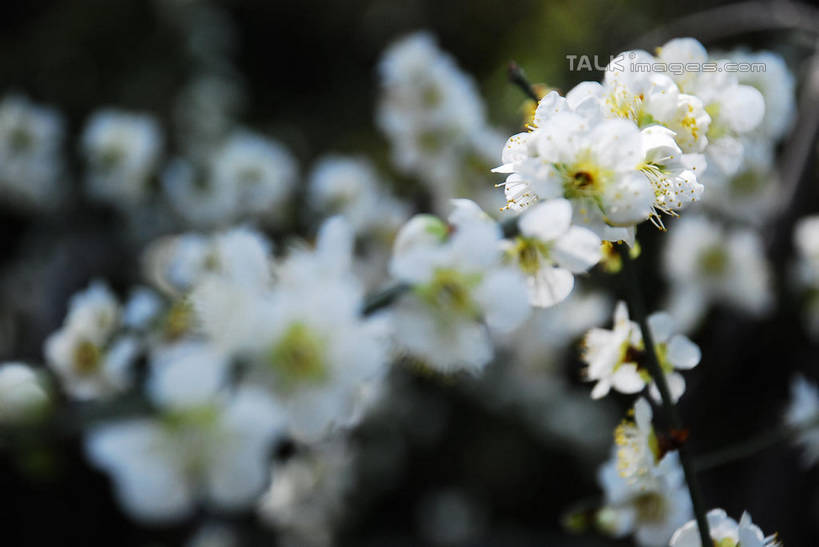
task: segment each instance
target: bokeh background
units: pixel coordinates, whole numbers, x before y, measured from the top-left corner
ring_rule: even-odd
[[[242,0],[204,3],[167,0],[5,1],[0,9],[0,93],[18,92],[59,109],[67,123],[65,184],[77,186],[82,172],[77,138],[88,116],[103,105],[154,113],[166,134],[166,153],[182,151],[179,103],[192,76],[206,71],[236,83],[233,111],[237,122],[275,137],[295,153],[304,174],[314,159],[327,152],[366,154],[382,171],[390,172],[389,146],[374,124],[377,95],[376,61],[388,44],[405,33],[427,28],[478,82],[491,124],[512,135],[521,125],[522,93],[507,81],[506,66],[514,58],[532,80],[563,90],[600,73],[569,72],[566,54],[608,56],[638,44],[646,33],[718,3],[698,0],[681,3],[630,0],[516,1]],[[560,519],[574,504],[600,496],[595,469],[608,456],[612,429],[630,403],[627,397],[557,409],[547,398],[525,412],[515,411],[514,392],[496,402],[486,392],[495,376],[444,381],[398,367],[390,381],[401,388],[389,409],[366,420],[350,437],[358,456],[338,528],[341,545],[379,546],[440,545],[629,545],[589,534],[567,535]],[[145,240],[166,230],[160,224],[136,237],[115,211],[87,200],[77,191],[66,208],[37,215],[10,202],[0,204],[0,358],[42,362],[42,340],[60,325],[69,296],[99,276],[121,291],[142,279],[138,253]],[[693,338],[702,347],[704,362],[688,376],[688,391],[680,410],[692,433],[691,450],[699,455],[778,427],[793,370],[816,374],[817,346],[804,334],[799,315],[799,296],[778,283],[779,305],[768,318],[753,321],[730,310],[716,308]],[[0,495],[8,545],[183,545],[205,516],[172,527],[146,529],[120,513],[106,477],[85,464],[78,438],[53,437],[0,452]],[[747,509],[764,531],[778,531],[788,546],[819,545],[819,477],[816,470],[803,470],[796,450],[784,444],[701,475],[706,501],[737,516]],[[815,156],[812,152],[799,201],[767,235],[772,264],[779,280],[787,279],[791,226],[800,215],[819,212]],[[803,34],[789,30],[759,31],[721,38],[709,27],[708,48],[729,48],[738,44],[778,51],[799,78],[808,50]],[[640,273],[648,302],[659,302],[666,289],[658,268],[662,233],[642,225]],[[218,519],[237,531],[242,545],[276,545],[276,534],[247,515]],[[393,191],[424,209],[425,197],[416,180],[394,174]],[[556,365],[561,375],[583,395],[576,352]],[[586,411],[596,426],[566,434],[546,422],[565,422],[569,428],[583,429],[583,420],[570,421]],[[296,234],[309,237],[313,228],[296,222],[288,232],[270,234],[279,241]],[[612,284],[612,278],[595,273],[590,282]],[[282,457],[295,448],[282,446]]]

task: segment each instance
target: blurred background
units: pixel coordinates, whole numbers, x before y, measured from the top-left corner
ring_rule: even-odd
[[[376,62],[390,43],[409,32],[427,29],[477,83],[489,123],[505,137],[521,129],[525,96],[507,80],[507,64],[514,59],[532,81],[565,91],[584,79],[600,79],[600,72],[569,72],[568,54],[608,57],[639,44],[647,33],[721,3],[697,0],[681,3],[633,0],[513,1],[344,1],[46,0],[5,2],[0,9],[0,97],[17,94],[60,111],[65,125],[61,184],[69,190],[62,207],[41,209],[7,198],[0,203],[0,359],[42,363],[42,341],[61,324],[69,296],[96,278],[105,278],[120,295],[144,280],[140,251],[152,238],[186,229],[158,208],[127,217],[114,206],[89,199],[82,191],[81,131],[92,114],[103,106],[152,114],[164,133],[163,159],[204,154],[188,136],[197,130],[215,139],[236,124],[273,137],[291,151],[299,166],[295,193],[300,196],[313,161],[327,153],[365,155],[389,180],[389,190],[421,212],[431,207],[423,184],[391,167],[389,143],[375,123],[379,92]],[[567,533],[562,520],[567,511],[600,498],[595,469],[609,456],[613,430],[630,404],[630,397],[590,401],[574,345],[548,356],[543,382],[527,381],[528,392],[491,393],[507,381],[501,356],[483,378],[440,379],[397,366],[389,378],[396,395],[352,432],[346,442],[356,461],[344,471],[343,503],[332,512],[339,545],[595,546],[632,544],[595,535]],[[716,306],[693,336],[706,357],[688,376],[688,393],[679,407],[691,431],[691,451],[701,455],[779,426],[792,371],[816,377],[817,347],[803,329],[799,294],[787,288],[792,224],[802,215],[819,212],[814,140],[799,201],[767,233],[779,304],[769,316],[756,319]],[[231,531],[238,545],[276,545],[280,536],[253,514],[226,517],[203,514],[172,527],[146,528],[121,513],[111,494],[109,479],[85,463],[79,438],[59,436],[20,444],[0,453],[0,488],[8,545],[183,545],[206,524]],[[701,473],[705,499],[737,518],[746,509],[765,532],[778,531],[787,546],[819,545],[819,477],[816,469],[802,469],[796,449],[782,443],[749,458]],[[744,46],[778,52],[801,83],[812,44],[804,34],[788,28],[722,36],[710,26],[704,29],[708,50]],[[659,267],[663,234],[646,224],[638,231],[643,252],[638,264],[648,303],[661,302],[667,288]],[[304,218],[309,202],[304,196],[294,199],[288,223],[266,229],[276,243],[313,236],[316,227]],[[609,325],[612,301],[584,319],[588,325]],[[616,280],[596,271],[587,281],[589,286],[615,286],[614,297],[622,295]],[[299,446],[281,446],[278,458],[287,459]],[[202,90],[207,81],[217,100]],[[659,35],[660,44],[675,35]]]

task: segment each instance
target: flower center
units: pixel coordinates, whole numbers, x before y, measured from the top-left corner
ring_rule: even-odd
[[[480,281],[480,274],[466,274],[453,269],[442,268],[435,271],[432,281],[426,284],[415,288],[416,293],[430,306],[443,311],[452,311],[464,315],[477,315],[477,309],[471,297],[471,292]]]
[[[717,245],[712,245],[701,253],[699,261],[700,268],[703,273],[709,276],[715,277],[723,274],[727,271],[729,259],[727,254],[721,246]]]
[[[269,353],[269,362],[279,379],[288,387],[309,384],[320,384],[329,377],[329,370],[327,364],[325,352],[325,344],[321,337],[313,329],[302,323],[296,322],[291,324]]]
[[[82,375],[92,374],[97,370],[101,360],[101,351],[93,342],[83,339],[73,347],[73,358],[74,368],[76,372]]]
[[[664,496],[656,492],[645,492],[635,497],[632,501],[634,507],[636,511],[638,520],[642,522],[659,522],[664,520],[668,513],[669,509],[667,501]]]

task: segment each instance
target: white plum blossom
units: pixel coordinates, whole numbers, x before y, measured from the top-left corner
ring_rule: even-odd
[[[480,214],[478,206],[466,207],[461,203],[452,220],[458,221],[451,228],[435,217],[424,215],[414,217],[400,231],[396,240],[391,267],[393,277],[411,287],[409,292],[402,296],[391,312],[395,339],[398,345],[426,365],[442,372],[462,370],[476,371],[482,369],[492,358],[493,348],[489,333],[508,333],[520,325],[530,313],[526,287],[523,277],[516,268],[502,263],[500,227],[486,217],[468,214],[464,208]]]
[[[722,56],[738,63],[749,63],[752,69],[735,72],[740,84],[752,86],[762,93],[765,104],[765,113],[762,121],[754,133],[772,140],[779,140],[786,134],[793,122],[796,114],[795,86],[795,79],[784,60],[779,54],[769,51],[752,52],[741,49],[726,54]],[[765,68],[756,68],[761,63]]]
[[[320,159],[314,166],[309,178],[308,189],[308,202],[312,210],[331,216],[337,214],[344,216],[353,227],[357,234],[365,235],[394,234],[408,216],[405,206],[382,189],[384,184],[372,164],[364,157],[351,157],[336,155],[329,155]]]
[[[488,170],[496,160],[497,149],[504,139],[486,123],[483,103],[474,80],[462,71],[451,56],[440,50],[433,36],[426,32],[418,32],[401,38],[387,48],[377,66],[382,91],[376,115],[376,124],[390,141],[392,161],[400,171],[416,176],[427,186],[433,197],[435,208],[441,212],[448,207],[449,200],[456,197],[473,197],[486,206],[497,202]],[[476,170],[471,167],[476,163],[486,167]]]
[[[633,407],[633,420],[624,420],[615,431],[616,446],[613,451],[613,457],[600,468],[598,478],[605,493],[604,507],[597,512],[597,526],[604,532],[617,538],[633,534],[636,544],[647,547],[666,546],[674,531],[692,517],[692,505],[677,452],[661,453],[657,438],[651,423],[652,417],[651,407],[645,399],[639,398]]]
[[[792,276],[797,288],[801,290],[803,295],[803,316],[807,330],[812,337],[819,338],[819,214],[801,218],[796,224],[793,235],[793,240],[796,253],[796,260],[793,266]]]
[[[813,466],[819,459],[819,390],[814,382],[807,381],[802,375],[796,375],[791,382],[791,398],[785,414],[784,421],[789,428],[799,431],[796,441],[803,448],[803,460],[806,466]]]
[[[658,49],[658,60],[666,64],[667,73],[679,86],[682,91],[700,98],[711,118],[707,133],[709,145],[706,150],[708,168],[726,176],[732,176],[741,165],[743,157],[743,147],[740,137],[753,131],[762,122],[765,112],[765,101],[762,94],[753,86],[740,84],[736,71],[725,70],[727,59],[711,59],[703,45],[693,38],[679,38],[670,41]],[[716,70],[687,70],[692,64],[699,64],[701,68],[704,63],[711,63]]]
[[[720,214],[727,215],[730,219],[752,226],[758,226],[767,221],[780,205],[781,188],[780,179],[775,163],[775,149],[772,141],[764,137],[755,136],[743,138],[744,155],[742,164],[732,176],[715,175],[714,170],[706,170],[701,180],[708,189],[703,202],[708,209]]]
[[[35,105],[23,96],[8,95],[0,103],[0,187],[9,199],[28,207],[46,207],[56,204],[65,191],[61,186],[60,178],[63,174],[63,162],[61,156],[61,150],[64,134],[64,124],[60,115],[51,108]]]
[[[5,362],[0,365],[0,424],[13,425],[29,423],[43,416],[52,405],[48,383],[41,372],[24,363],[18,362]]]
[[[613,329],[592,328],[585,336],[583,342],[582,359],[588,366],[585,370],[585,380],[597,382],[590,395],[595,399],[605,396],[612,388],[623,393],[639,393],[648,383],[652,397],[659,401],[660,394],[647,367],[648,358],[639,325],[629,319],[627,307],[624,302],[619,302],[615,310]],[[672,397],[675,403],[685,391],[685,379],[677,370],[689,370],[698,365],[701,358],[700,348],[686,337],[675,333],[675,322],[667,312],[657,312],[648,317],[648,323],[655,345],[655,352]]]
[[[201,503],[220,510],[231,511],[249,507],[262,491],[269,477],[268,455],[272,444],[281,433],[282,412],[263,391],[249,386],[227,390],[227,364],[219,353],[202,343],[186,343],[169,349],[153,360],[149,380],[149,396],[158,409],[157,416],[123,419],[94,426],[88,434],[85,445],[87,456],[93,465],[111,474],[118,500],[131,517],[151,524],[184,519]]]
[[[136,205],[145,199],[150,179],[154,174],[162,148],[162,136],[156,120],[149,115],[132,113],[113,109],[105,109],[97,112],[89,119],[82,135],[81,147],[88,164],[86,183],[87,192],[94,198],[124,207]]]
[[[355,455],[343,440],[333,440],[314,445],[304,452],[296,455],[274,467],[270,486],[258,503],[258,512],[263,521],[276,529],[283,544],[288,547],[327,547],[334,544],[335,529],[344,512],[345,497],[353,486],[351,473]]]
[[[140,344],[134,336],[120,331],[122,316],[121,306],[109,288],[103,282],[95,281],[85,290],[73,296],[70,302],[68,313],[61,328],[47,338],[44,344],[44,352],[48,366],[55,372],[63,387],[70,397],[82,400],[110,397],[130,386],[132,373],[131,367],[140,350]]]
[[[367,384],[381,377],[386,359],[384,323],[377,318],[366,319],[361,316],[363,289],[351,272],[353,233],[348,224],[338,216],[322,224],[315,249],[296,248],[275,270],[275,283],[269,284],[267,266],[258,260],[253,267],[241,266],[247,256],[235,256],[238,262],[231,264],[228,256],[224,265],[242,275],[208,274],[194,289],[191,300],[204,334],[219,348],[246,360],[248,380],[265,387],[282,402],[290,433],[299,439],[314,440],[324,436],[336,428],[351,425],[351,417],[360,415],[358,406],[362,401],[361,392]]]
[[[222,226],[240,219],[255,218],[268,223],[275,223],[285,212],[285,206],[295,185],[298,168],[296,161],[285,147],[273,139],[245,130],[235,130],[210,155],[206,170],[200,173],[186,160],[178,159],[169,164],[162,177],[163,189],[174,210],[189,223],[199,226]]]
[[[548,307],[564,300],[572,291],[574,284],[574,275],[586,272],[600,260],[602,242],[599,236],[587,228],[571,225],[572,207],[568,200],[560,198],[541,202],[523,212],[518,221],[520,235],[508,243],[506,252],[518,265],[526,278],[531,304],[540,307]]]
[[[529,133],[522,133],[511,137],[504,148],[501,167],[496,168],[495,172],[510,174],[504,185],[509,207],[515,210],[524,208],[537,201],[564,197],[576,203],[578,216],[599,214],[609,226],[630,226],[649,218],[654,210],[655,193],[651,182],[638,169],[644,158],[643,139],[639,129],[633,122],[621,119],[605,120],[597,123],[569,110],[564,99],[552,92],[541,100],[538,111],[554,108],[561,110],[541,119],[536,112],[536,129]]]
[[[642,129],[649,127],[664,127],[672,131],[677,145],[687,153],[702,153],[709,142],[706,135],[711,120],[700,99],[695,96],[683,93],[668,75],[644,70],[641,65],[654,63],[654,58],[645,51],[636,50],[619,53],[606,68],[603,83],[583,82],[571,90],[566,96],[569,106],[576,111],[592,117],[629,119]]]
[[[769,310],[772,304],[771,275],[760,236],[750,228],[734,228],[727,231],[719,224],[701,215],[686,215],[671,227],[663,258],[664,271],[671,284],[671,294],[668,308],[684,332],[691,331],[705,314],[710,304],[717,302],[745,312],[754,316],[761,316]]]
[[[706,516],[711,537],[716,547],[774,547],[782,544],[777,541],[776,534],[766,537],[758,526],[753,524],[750,515],[744,511],[739,523],[727,516],[726,512],[721,509],[711,509]],[[696,520],[691,520],[675,532],[670,542],[669,547],[702,547]]]
[[[272,262],[272,245],[263,234],[251,228],[239,226],[209,236],[193,232],[159,239],[150,245],[144,254],[143,260],[148,277],[158,288],[171,295],[184,295],[207,276],[214,276],[245,281],[252,281],[252,285],[267,285],[271,282]]]

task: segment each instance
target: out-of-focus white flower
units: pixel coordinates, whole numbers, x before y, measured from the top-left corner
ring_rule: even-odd
[[[64,133],[63,121],[56,111],[49,108],[35,105],[22,96],[11,95],[4,98],[0,104],[0,186],[9,198],[19,202],[26,206],[45,207],[55,204],[65,192],[58,183],[63,169],[61,150]]]
[[[795,79],[784,60],[779,54],[768,51],[751,52],[740,49],[726,54],[722,56],[735,62],[751,64],[750,69],[736,72],[739,83],[754,87],[762,93],[765,104],[765,114],[761,123],[755,132],[768,139],[777,140],[782,138],[791,126],[796,114],[795,85]]]
[[[794,230],[793,239],[796,252],[796,260],[793,266],[792,276],[797,288],[803,291],[803,316],[807,330],[812,337],[819,338],[819,214],[802,218],[797,223]]]
[[[768,219],[780,203],[781,191],[779,176],[774,161],[775,152],[773,142],[767,137],[754,136],[743,138],[744,159],[740,168],[732,176],[723,176],[707,169],[701,180],[708,190],[705,194],[704,203],[709,209],[728,216],[741,223],[758,227]]]
[[[274,467],[271,485],[260,501],[258,509],[261,518],[279,532],[285,545],[291,547],[328,547],[334,544],[335,528],[344,511],[344,499],[352,486],[352,470],[353,456],[346,444],[340,441],[331,441],[318,444]]]
[[[88,162],[88,171],[86,179],[86,187],[89,194],[95,198],[120,206],[127,207],[135,205],[143,200],[147,191],[150,177],[154,174],[162,147],[162,136],[155,120],[148,115],[131,113],[113,109],[105,109],[95,113],[88,122],[83,132],[81,144],[82,151]]]
[[[489,333],[507,333],[518,327],[530,312],[524,277],[513,267],[502,264],[500,228],[473,204],[468,207],[461,202],[452,220],[457,221],[450,236],[447,225],[434,217],[424,216],[415,217],[398,233],[390,271],[397,280],[411,285],[411,292],[403,296],[391,311],[395,339],[400,346],[427,365],[444,372],[460,370],[480,370],[490,361],[493,351]]]
[[[382,92],[376,116],[377,125],[390,141],[393,163],[403,172],[417,176],[431,191],[435,208],[440,211],[447,210],[450,198],[471,197],[488,206],[487,197],[498,194],[490,191],[494,183],[487,172],[495,162],[500,136],[486,124],[484,107],[475,82],[459,68],[452,57],[439,49],[434,38],[426,32],[418,32],[397,40],[384,52],[378,67]]]
[[[722,303],[756,316],[766,313],[772,304],[769,267],[766,261],[762,242],[758,234],[749,228],[724,229],[718,224],[702,216],[686,215],[671,227],[668,241],[664,251],[663,266],[672,287],[671,297],[668,307],[683,332],[694,328],[712,302]]]
[[[139,351],[139,344],[134,336],[118,333],[121,323],[121,308],[116,298],[104,283],[95,281],[84,291],[72,296],[67,316],[61,328],[47,338],[44,345],[44,351],[47,363],[57,375],[63,387],[71,397],[84,400],[110,396],[128,387],[131,380],[131,366]]]
[[[650,394],[659,401],[660,395],[647,368],[645,346],[639,326],[629,319],[625,302],[619,302],[615,310],[614,327],[610,329],[592,328],[584,337],[582,358],[588,365],[585,374],[587,380],[597,382],[591,394],[593,398],[604,397],[612,388],[623,393],[637,393],[650,383]],[[647,319],[654,340],[656,355],[674,401],[678,400],[685,390],[685,379],[675,370],[688,370],[700,363],[701,355],[699,347],[683,335],[675,334],[675,322],[667,312],[656,312]]]
[[[263,276],[253,275],[247,278],[249,268],[241,269],[226,256],[225,267],[242,272],[244,276],[209,275],[198,283],[190,298],[204,332],[217,346],[232,354],[245,357],[248,363],[247,375],[250,381],[266,386],[283,401],[291,433],[299,438],[312,440],[327,434],[333,427],[350,425],[350,416],[357,415],[361,390],[366,382],[380,377],[386,363],[386,337],[382,320],[361,318],[363,288],[351,273],[353,234],[348,224],[338,216],[322,225],[315,249],[297,248],[276,269],[276,283],[268,286]]]
[[[26,364],[19,362],[7,362],[0,364],[0,423],[16,425],[31,422],[42,416],[50,408],[51,400],[48,386],[41,373]]]
[[[808,466],[814,465],[819,459],[819,391],[815,383],[807,381],[803,376],[799,375],[794,377],[791,383],[791,398],[784,417],[785,424],[791,428],[799,430],[797,441],[803,448],[803,461]]]
[[[618,538],[633,534],[638,545],[649,547],[658,547],[666,545],[676,529],[693,516],[690,498],[676,452],[661,453],[651,422],[652,416],[651,408],[645,399],[640,398],[634,405],[634,420],[625,420],[615,431],[616,445],[613,458],[602,466],[597,477],[605,492],[605,505],[597,513],[597,525],[602,531]]]
[[[586,272],[600,260],[602,240],[595,233],[586,228],[571,225],[572,207],[568,200],[560,198],[540,203],[525,211],[518,221],[520,235],[508,244],[506,251],[509,257],[517,263],[527,280],[530,303],[535,306],[547,307],[563,301],[571,292],[574,285],[574,274]]]
[[[308,202],[313,209],[328,216],[339,214],[345,217],[357,233],[363,235],[382,233],[394,234],[408,215],[405,206],[386,192],[378,175],[371,163],[364,158],[330,155],[320,159],[311,172],[308,189]]]
[[[148,278],[159,288],[172,295],[184,295],[206,277],[213,276],[241,282],[243,287],[267,287],[272,279],[272,245],[263,234],[247,227],[237,227],[209,236],[193,233],[159,239],[150,245],[144,254],[143,260]]]
[[[715,546],[723,547],[773,547],[781,544],[776,540],[776,535],[765,537],[760,528],[752,523],[750,515],[744,511],[739,523],[727,516],[726,512],[721,509],[713,509],[706,514],[711,537]],[[675,532],[670,542],[670,547],[702,547],[696,520],[688,522]]]
[[[190,514],[199,502],[223,510],[237,510],[250,506],[262,490],[268,478],[267,458],[271,445],[281,431],[282,413],[263,391],[250,387],[241,387],[232,392],[227,389],[227,362],[205,344],[189,343],[171,348],[153,360],[148,393],[159,410],[159,416],[122,420],[93,427],[86,438],[86,451],[91,463],[112,475],[117,496],[123,507],[133,518],[148,522],[162,522],[180,519]]]
[[[199,226],[224,226],[243,218],[254,217],[264,222],[276,223],[285,212],[284,207],[293,189],[298,170],[296,161],[287,149],[277,141],[246,130],[237,130],[224,140],[220,147],[212,152],[205,172],[199,173],[188,161],[178,159],[169,164],[162,177],[163,189],[174,210],[189,223]]]
[[[132,289],[131,293],[122,310],[122,324],[127,328],[138,330],[146,330],[158,319],[164,307],[163,299],[156,292],[145,286]]]

